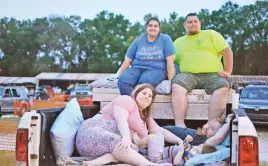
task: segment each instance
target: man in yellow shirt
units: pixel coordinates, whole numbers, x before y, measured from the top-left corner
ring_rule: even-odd
[[[175,62],[179,64],[181,73],[177,74],[172,81],[172,87],[171,102],[176,126],[185,127],[184,119],[187,109],[187,93],[196,88],[205,89],[207,94],[212,94],[209,107],[209,113],[208,122],[220,116],[224,112],[226,107],[229,88],[231,87],[231,83],[229,79],[231,75],[233,67],[233,54],[230,47],[221,34],[213,30],[201,30],[201,24],[196,14],[190,13],[185,18],[184,26],[187,34],[175,40],[174,44],[176,51],[176,58]],[[223,58],[224,68],[221,62],[222,56]]]

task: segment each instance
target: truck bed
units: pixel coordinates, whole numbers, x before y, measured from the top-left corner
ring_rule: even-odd
[[[40,140],[41,144],[40,143],[39,154],[42,155],[40,154],[44,155],[39,157],[39,164],[41,166],[56,166],[56,161],[52,146],[50,139],[50,130],[52,126],[52,125],[57,117],[64,108],[56,108],[54,109],[50,109],[38,110],[37,112],[41,114],[42,121],[41,132],[41,136]],[[99,106],[97,105],[93,105],[91,106],[83,106],[82,105],[81,110],[85,120],[95,115],[99,110]],[[80,155],[76,152],[74,152],[73,156],[76,157]]]
[[[42,154],[39,159],[39,166],[56,166],[56,159],[55,157],[50,139],[50,130],[53,124],[57,117],[64,108],[57,108],[53,109],[48,109],[38,110],[37,113],[40,113],[42,120],[41,132],[39,152],[40,155]],[[99,104],[95,104],[91,106],[85,106],[81,107],[81,109],[84,119],[87,119],[94,116],[99,110]],[[72,156],[72,158],[76,163],[76,165],[81,165],[81,161],[86,159],[87,160],[91,160],[94,158],[86,157],[80,157],[76,149]],[[198,126],[200,126],[206,122],[204,121],[198,121],[197,123],[196,119],[193,124],[192,121],[186,121],[188,122],[186,124],[190,127],[195,128]],[[169,125],[173,123],[173,120],[165,120],[161,119],[163,120],[156,120],[159,125],[161,126],[165,125]],[[126,164],[121,164],[115,163],[111,165],[128,165]]]
[[[52,145],[50,139],[50,129],[53,123],[57,117],[64,108],[54,108],[50,109],[47,109],[36,111],[41,114],[42,121],[40,142],[42,143],[39,149],[39,154],[43,154],[44,157],[40,157],[39,160],[40,166],[51,166],[56,165],[56,160],[53,151]],[[202,126],[206,122],[208,113],[208,103],[211,95],[207,95],[204,90],[194,90],[194,91],[188,95],[189,105],[193,107],[190,111],[188,109],[188,117],[186,123],[187,126],[191,128],[196,128]],[[94,105],[90,106],[82,106],[81,110],[85,120],[93,116],[105,105],[115,98],[120,95],[118,89],[95,88],[97,89],[93,89],[93,97]],[[155,109],[153,117],[160,126],[167,125],[173,125],[174,123],[173,116],[171,111],[170,102],[170,95],[157,95],[155,101],[154,99],[153,107],[159,109]],[[75,151],[72,156],[76,158],[73,158],[77,163],[78,166],[84,158],[79,157],[78,151]],[[229,114],[231,110],[231,97],[235,90],[230,90],[227,108]],[[196,108],[198,108],[198,113],[195,112]]]
[[[230,113],[232,111],[236,113],[236,118],[230,127],[231,135],[231,150],[231,165],[238,165],[239,149],[240,151],[239,139],[242,137],[249,137],[255,139],[258,145],[258,137],[255,129],[252,123],[246,114],[244,110],[232,110],[231,98],[234,91],[230,91],[228,103],[227,108],[227,113]],[[50,139],[50,130],[52,125],[57,117],[64,108],[56,108],[54,109],[49,109],[39,110],[36,112],[40,114],[41,118],[41,131],[39,153],[39,166],[56,166],[56,160],[53,151],[52,145]],[[114,90],[115,93],[107,93],[107,89],[105,90],[98,89],[93,95],[94,104],[91,106],[82,106],[81,109],[84,119],[90,118],[96,114],[100,109],[104,102],[108,103],[115,97],[118,95],[118,90]],[[191,93],[189,97],[195,96],[194,100],[203,104],[207,104],[210,96],[206,95],[203,91],[196,91],[195,93]],[[199,119],[195,119],[187,118],[186,123],[187,127],[192,128],[196,128],[202,126],[207,120],[199,117]],[[174,124],[173,117],[167,118],[155,118],[157,123],[161,126],[166,125],[170,125]],[[91,160],[91,158],[80,157],[77,151],[75,151],[72,156],[73,160],[76,161],[76,165],[81,165],[81,160]],[[154,103],[160,102],[164,102],[169,105],[171,104],[167,98],[170,96],[164,96],[161,99],[159,94]],[[166,111],[162,109],[162,114]],[[120,165],[128,165],[126,164],[117,164]],[[96,97],[97,94],[100,97]],[[107,98],[108,95],[111,98]],[[258,155],[256,158],[258,159]]]

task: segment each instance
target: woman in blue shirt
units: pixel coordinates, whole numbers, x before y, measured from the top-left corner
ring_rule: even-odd
[[[170,80],[173,79],[175,72],[174,64],[175,54],[175,49],[171,37],[166,34],[160,33],[160,22],[158,18],[152,17],[146,23],[146,29],[147,33],[135,39],[128,49],[123,63],[120,68],[119,75],[118,85],[120,90],[121,95],[131,95],[132,92],[135,86],[138,84],[148,83],[155,87],[164,80],[166,79]]]

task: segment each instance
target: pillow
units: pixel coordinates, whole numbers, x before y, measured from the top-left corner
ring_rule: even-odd
[[[102,78],[95,81],[90,84],[89,86],[91,90],[94,88],[118,88],[117,82],[118,80],[118,78],[110,77],[112,78]]]
[[[164,94],[165,95],[170,94],[171,90],[171,81],[169,80],[164,80],[159,84],[157,85],[155,89],[157,94]]]
[[[57,158],[62,157],[71,156],[74,150],[75,138],[78,129],[83,121],[84,121],[82,113],[80,109],[79,103],[78,103],[76,98],[73,98],[72,100],[67,103],[65,108],[56,119],[51,128],[50,133],[50,137],[52,144],[53,149],[55,154]]]

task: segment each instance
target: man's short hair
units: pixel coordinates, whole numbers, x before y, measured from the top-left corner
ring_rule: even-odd
[[[188,14],[187,14],[184,20],[185,23],[187,19],[189,16],[194,16],[198,17],[197,14],[195,13],[190,13]],[[198,19],[199,19],[200,18],[198,18]]]

